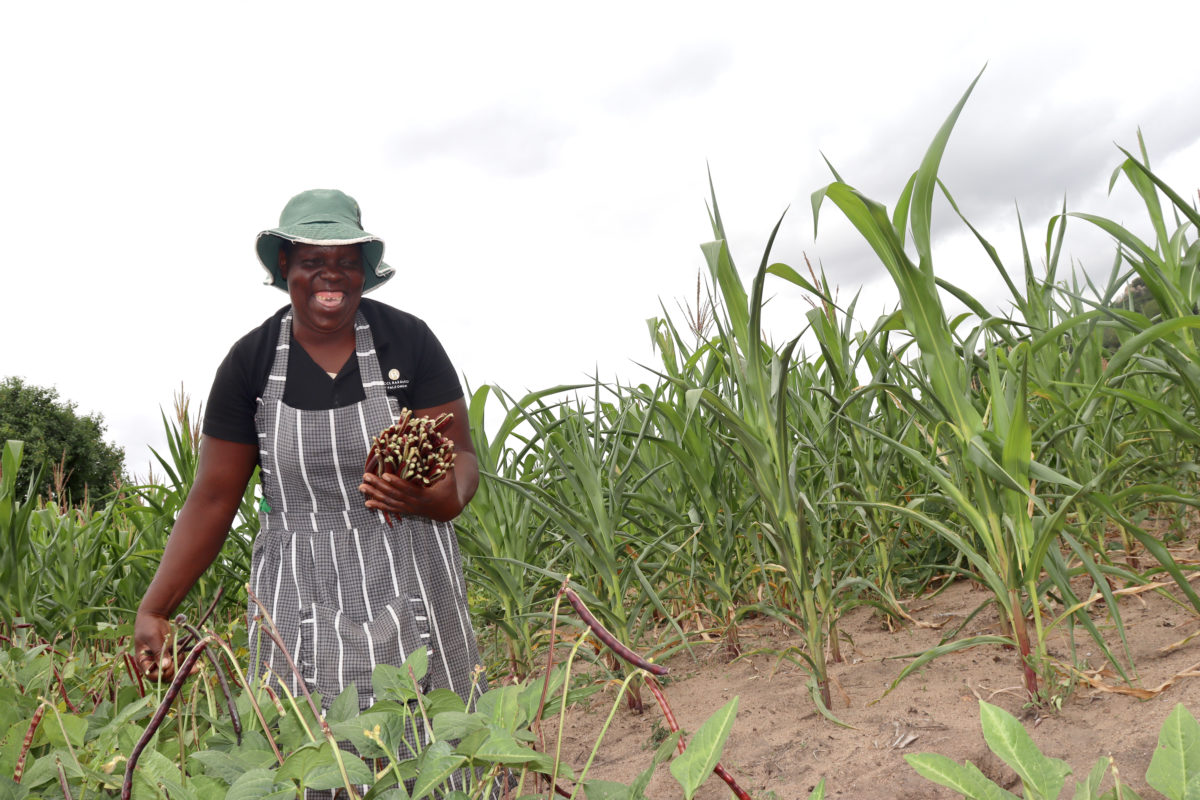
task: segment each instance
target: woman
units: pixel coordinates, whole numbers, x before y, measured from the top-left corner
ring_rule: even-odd
[[[195,482],[171,532],[160,566],[139,608],[135,626],[136,661],[147,677],[168,677],[174,666],[164,651],[174,610],[220,550],[254,467],[261,464],[263,495],[249,583],[302,673],[299,680],[265,632],[262,610],[250,601],[251,677],[298,691],[300,678],[321,695],[326,708],[349,684],[357,686],[360,709],[374,703],[370,677],[376,663],[400,664],[416,647],[425,647],[430,657],[424,689],[450,688],[468,700],[483,689],[474,673],[479,658],[467,611],[460,556],[451,523],[477,491],[478,469],[468,430],[467,408],[452,365],[435,337],[419,318],[361,297],[390,278],[393,270],[382,261],[383,242],[362,230],[357,202],[339,191],[313,190],[295,196],[281,212],[280,227],[260,233],[256,247],[270,284],[287,292],[291,303],[236,343],[218,370],[206,410]],[[389,475],[362,474],[371,439],[394,421],[403,406],[422,416],[455,415],[445,434],[456,443],[456,460],[445,478],[425,488]]]

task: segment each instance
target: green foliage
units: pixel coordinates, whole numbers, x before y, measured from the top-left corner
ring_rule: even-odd
[[[9,377],[0,382],[0,441],[19,440],[25,442],[25,461],[17,479],[17,492],[25,494],[34,480],[33,495],[49,498],[56,487],[50,467],[61,466],[63,470],[62,496],[52,498],[58,503],[81,502],[88,496],[95,498],[107,493],[115,483],[124,479],[124,451],[104,440],[105,424],[100,414],[79,415],[75,402],[60,400],[57,390],[28,384],[18,377]]]
[[[802,458],[807,451],[797,447],[793,435],[797,411],[790,403],[787,383],[799,335],[777,352],[764,346],[762,327],[763,292],[767,274],[774,274],[819,295],[819,291],[784,264],[770,264],[771,249],[782,219],[773,228],[748,294],[730,254],[714,191],[711,211],[715,241],[702,245],[713,284],[720,289],[722,304],[716,318],[728,382],[720,393],[711,385],[694,385],[681,375],[669,379],[684,396],[690,414],[702,407],[709,415],[757,497],[758,521],[765,542],[766,558],[781,565],[796,606],[785,615],[797,621],[807,646],[801,651],[804,666],[812,678],[813,694],[820,708],[828,714],[830,698],[825,649],[834,617],[833,561],[825,557],[830,551],[830,530],[815,513],[812,495],[805,484]]]
[[[670,770],[683,789],[686,800],[691,800],[700,786],[713,771],[718,762],[727,739],[731,731],[739,699],[735,696],[732,700],[720,709],[701,725],[692,738],[687,749],[671,763]]]
[[[1066,762],[1043,755],[1018,720],[1000,708],[980,700],[981,725],[988,747],[1016,772],[1022,783],[1022,796],[1028,800],[1056,800],[1064,796],[1064,786],[1072,771]],[[1200,725],[1182,704],[1177,704],[1165,721],[1159,735],[1158,744],[1146,774],[1147,783],[1170,800],[1193,800],[1200,797]],[[904,756],[909,764],[922,776],[974,800],[999,800],[1018,797],[989,780],[973,763],[960,764],[937,754],[924,753]],[[1076,782],[1071,796],[1075,800],[1118,800],[1138,797],[1131,789],[1121,783],[1114,769],[1112,787],[1102,794],[1101,785],[1111,765],[1111,757],[1100,758],[1086,776]]]
[[[113,624],[133,608],[132,601],[149,575],[140,569],[137,551],[138,534],[129,527],[127,514],[135,512],[125,497],[113,496],[99,510],[86,507],[62,509],[33,497],[30,488],[22,499],[15,484],[23,456],[22,442],[11,440],[4,444],[0,481],[0,630],[10,630],[19,619],[33,626],[38,634],[51,639],[93,629],[100,623]]]
[[[159,458],[170,483],[144,485],[109,495],[100,503],[64,508],[17,489],[25,452],[23,443],[14,439],[4,443],[0,471],[0,630],[9,630],[18,619],[33,626],[36,634],[50,640],[94,633],[98,628],[130,621],[156,569],[165,541],[194,479],[198,433],[190,423],[186,398],[179,396],[175,419],[163,418],[171,458]],[[249,568],[251,544],[258,522],[253,503],[254,479],[243,497],[238,521],[214,565],[198,583],[189,597],[200,607],[206,607],[222,587],[233,587],[224,593],[223,615],[246,604],[242,588]]]
[[[173,416],[160,410],[167,449],[165,454],[151,449],[164,477],[156,481],[152,476],[143,484],[130,488],[136,495],[136,504],[128,509],[126,520],[138,533],[141,546],[137,554],[146,559],[152,576],[166,541],[194,483],[199,453],[200,437],[199,422],[193,420],[189,397],[181,388],[174,398]],[[197,582],[188,596],[199,607],[206,607],[222,589],[221,610],[226,613],[246,606],[244,587],[251,562],[252,543],[259,526],[255,494],[260,490],[260,477],[257,467],[243,494],[234,523],[224,544],[214,563]],[[131,607],[135,608],[149,582],[148,578],[137,588],[138,594]]]
[[[1177,704],[1165,721],[1160,733],[1157,746],[1146,774],[1148,784],[1172,800],[1197,800],[1200,796],[1200,725],[1188,709],[1182,704]]]
[[[541,477],[541,453],[536,443],[517,434],[525,417],[539,413],[538,404],[543,397],[560,393],[569,387],[556,387],[515,400],[497,388],[485,385],[471,394],[469,409],[471,434],[483,479],[474,498],[456,522],[471,587],[485,595],[490,602],[475,609],[503,640],[503,659],[510,674],[520,680],[530,673],[538,656],[537,616],[558,583],[544,573],[553,568],[559,557],[551,550],[556,542],[538,504],[529,492],[513,491],[512,485],[535,484]],[[488,399],[495,397],[506,411],[495,434],[490,438],[484,421]]]
[[[1183,379],[1187,402],[1200,394],[1191,338],[1200,318],[1183,316],[1134,336],[1106,363],[1097,346],[1078,350],[1094,359],[1088,373],[1097,383],[1081,392],[1075,384],[1079,360],[1063,361],[1064,339],[1088,344],[1094,322],[1086,316],[1055,313],[1053,280],[1059,252],[1052,235],[1047,236],[1047,281],[1034,280],[1026,249],[1026,293],[1022,297],[991,245],[967,223],[1013,292],[1025,322],[995,318],[964,292],[935,277],[931,237],[932,194],[940,188],[957,213],[958,209],[936,173],[955,124],[974,86],[973,82],[933,139],[922,163],[901,194],[893,214],[840,179],[813,194],[814,217],[827,198],[847,216],[889,272],[898,291],[903,328],[919,352],[904,388],[927,440],[899,440],[872,423],[856,423],[918,470],[929,494],[923,504],[865,503],[866,507],[902,515],[951,544],[970,567],[967,573],[985,585],[1006,624],[1005,636],[1020,654],[1026,689],[1032,698],[1046,701],[1055,691],[1046,642],[1049,627],[1042,612],[1049,592],[1063,599],[1068,624],[1082,626],[1120,674],[1127,670],[1077,598],[1071,579],[1083,573],[1105,597],[1121,637],[1124,630],[1105,575],[1109,566],[1092,556],[1069,521],[1069,515],[1103,514],[1118,522],[1159,560],[1194,605],[1200,602],[1167,551],[1128,518],[1110,491],[1127,466],[1090,443],[1078,420],[1092,420],[1109,396],[1148,411],[1153,404],[1157,423],[1199,444],[1191,417],[1126,387],[1122,367],[1146,346],[1169,351],[1167,380]],[[1194,279],[1185,224],[1173,236],[1159,235],[1159,253],[1113,223],[1083,215],[1105,228],[1122,243],[1139,274],[1154,272],[1162,286],[1160,306],[1186,316]],[[1149,168],[1131,159],[1123,168],[1142,194],[1159,230],[1162,216]],[[970,314],[951,319],[942,306],[942,291],[968,304],[979,323],[973,328]],[[1071,426],[1075,439],[1060,438],[1060,426]],[[916,260],[906,248],[906,230],[911,231]],[[1080,568],[1069,567],[1068,552],[1079,558]],[[901,677],[925,662],[919,658]],[[943,646],[926,657],[954,649]],[[949,518],[932,511],[949,508]]]
[[[580,782],[588,796],[641,800],[655,769],[672,759],[679,736],[673,733],[658,749],[646,770],[630,785],[594,780],[536,748],[533,727],[545,696],[549,707],[579,699],[561,666],[547,680],[497,687],[476,698],[472,708],[448,689],[422,694],[418,687],[428,665],[422,648],[402,667],[378,665],[372,679],[378,700],[362,713],[353,685],[332,701],[322,723],[303,697],[282,696],[276,705],[262,687],[236,690],[233,701],[242,722],[240,732],[233,723],[216,673],[233,663],[239,683],[243,679],[230,644],[210,629],[203,640],[217,657],[215,664],[201,659],[197,671],[174,697],[164,687],[131,680],[121,649],[103,648],[77,652],[52,649],[22,628],[0,653],[0,775],[19,777],[3,786],[4,797],[50,797],[64,790],[74,797],[117,794],[127,772],[136,798],[293,797],[307,789],[340,790],[350,797],[386,797],[478,797],[498,783],[517,787],[514,797],[530,792],[537,776]],[[709,777],[734,718],[731,704],[699,728],[692,749],[674,759],[671,770],[694,787]],[[160,725],[151,722],[159,705],[173,709]],[[147,733],[147,747],[131,765],[135,743]]]

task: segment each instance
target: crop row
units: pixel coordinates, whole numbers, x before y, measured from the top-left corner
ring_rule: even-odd
[[[888,273],[901,300],[895,311],[865,322],[831,292],[825,275],[772,260],[777,223],[752,274],[735,267],[714,192],[710,208],[714,240],[702,246],[710,291],[676,319],[665,311],[648,325],[661,360],[640,383],[556,386],[517,397],[489,385],[470,393],[470,423],[484,481],[457,525],[491,672],[526,679],[545,658],[559,588],[569,584],[620,642],[646,649],[657,661],[689,647],[699,635],[721,638],[731,657],[743,651],[738,629],[749,615],[774,617],[794,632],[794,644],[778,654],[804,667],[817,708],[830,715],[828,662],[840,660],[839,619],[865,603],[903,626],[908,601],[953,579],[977,580],[1004,623],[997,633],[948,639],[909,665],[964,647],[1004,646],[1032,701],[1045,702],[1070,688],[1077,676],[1047,653],[1046,639],[1060,628],[1091,641],[1122,678],[1133,676],[1115,590],[1154,579],[1174,581],[1180,595],[1200,612],[1200,602],[1171,551],[1195,504],[1200,388],[1200,213],[1152,172],[1146,152],[1126,152],[1112,179],[1131,185],[1143,201],[1149,238],[1097,215],[1064,212],[1049,219],[1040,248],[1030,249],[1022,227],[1020,265],[1013,269],[961,212],[937,171],[969,89],[938,132],[919,166],[890,208],[862,194],[839,176],[812,195],[814,217],[834,210],[847,218]],[[156,565],[158,553],[194,477],[197,432],[182,401],[175,420],[164,418],[171,452],[159,457],[165,478],[125,488],[91,508],[63,508],[14,493],[19,444],[6,443],[0,481],[0,626],[9,637],[20,623],[50,641],[120,637]],[[994,312],[935,270],[933,211],[939,195],[967,228],[1008,289],[1008,311]],[[244,609],[243,584],[256,525],[251,485],[226,549],[189,601],[202,608],[226,585],[224,620]],[[1105,280],[1060,269],[1067,222],[1102,228],[1115,242],[1115,258]],[[762,324],[766,296],[795,289],[809,295],[813,306],[782,346],[769,341]],[[606,666],[629,680],[629,703],[641,705],[640,671],[611,657]],[[1101,635],[1100,610],[1118,635]]]

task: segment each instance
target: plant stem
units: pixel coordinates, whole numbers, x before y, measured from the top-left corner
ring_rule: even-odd
[[[611,707],[609,714],[600,730],[587,761],[581,771],[570,796],[573,800],[576,794],[584,783],[584,779],[592,764],[599,750],[601,742],[608,730],[619,706],[621,698],[636,674],[632,673],[625,678]]]
[[[324,737],[330,744],[345,787],[351,800],[359,800],[359,795],[350,781],[340,749],[327,722],[316,706],[302,674],[297,667],[290,653],[281,639],[267,610],[247,584],[246,590],[251,600],[259,607],[264,630],[283,654],[289,667],[298,680],[298,684],[323,733]],[[291,696],[282,680],[279,686]],[[303,714],[297,714],[303,724]]]
[[[83,771],[73,746],[72,746],[60,713],[55,705],[50,703],[47,698],[39,696],[38,700],[41,702],[44,707],[48,706],[54,714],[68,751],[77,769]]]
[[[646,677],[646,683],[658,702],[669,728],[673,732],[679,732],[680,730],[672,711],[662,690],[657,681],[650,677]],[[718,763],[714,766],[713,773],[718,775],[730,788],[734,795],[741,800],[752,800],[749,794],[738,784],[734,778],[723,766]],[[678,752],[682,754],[686,748],[686,743],[683,735],[681,732],[677,745]]]
[[[176,673],[162,701],[156,710],[139,741],[135,745],[127,762],[120,796],[121,800],[130,800],[132,792],[133,773],[142,752],[151,740],[165,718],[170,707],[194,665],[210,641],[205,636],[188,655]]]
[[[264,735],[269,742],[279,764],[282,765],[284,759],[268,726],[259,704],[250,686],[246,676],[242,672],[230,645],[220,637],[215,634],[209,634],[221,649],[247,693],[247,697],[261,725]]]
[[[242,743],[242,728],[241,721],[224,672],[220,665],[216,654],[206,649],[206,654],[215,671],[229,711],[237,742],[240,747]],[[202,637],[198,627],[187,624],[185,619],[180,615],[176,622],[184,626],[197,640]]]
[[[558,770],[561,759],[561,752],[565,726],[567,706],[567,697],[568,693],[564,688],[569,683],[565,683],[560,706],[559,726],[554,759],[554,765],[550,779],[551,786],[557,787]],[[569,682],[571,667],[575,657],[579,649],[588,637],[586,633],[577,639],[571,650],[566,663],[567,676],[565,681]],[[551,648],[555,644],[551,642]]]
[[[1038,696],[1038,684],[1037,675],[1031,664],[1032,658],[1030,641],[1028,635],[1027,625],[1023,611],[1018,591],[1014,589],[1009,592],[1011,608],[1010,613],[1012,629],[1017,643],[1026,688],[1031,699],[1036,700]]]
[[[548,649],[546,671],[538,706],[533,722],[537,733],[541,750],[545,753],[545,743],[544,734],[541,723],[554,664],[554,654],[555,648],[558,616],[563,590],[562,588],[556,595],[551,615],[551,626],[549,638],[550,644]],[[569,576],[564,582],[564,590]],[[567,688],[564,684],[564,694]]]

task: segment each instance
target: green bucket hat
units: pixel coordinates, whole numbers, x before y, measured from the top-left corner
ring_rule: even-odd
[[[303,192],[290,199],[281,213],[279,227],[261,232],[256,241],[257,256],[269,275],[265,283],[287,292],[286,282],[279,271],[279,252],[283,241],[326,246],[361,244],[364,263],[364,293],[372,290],[392,277],[394,270],[382,261],[384,246],[383,240],[362,230],[360,209],[356,201],[341,191],[316,189]]]

